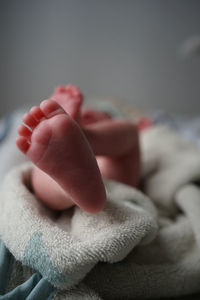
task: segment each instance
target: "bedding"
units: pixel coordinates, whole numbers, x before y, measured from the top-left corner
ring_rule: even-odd
[[[0,249],[0,299],[46,299],[155,299],[185,296],[200,292],[199,282],[200,270],[199,234],[200,220],[200,151],[196,145],[183,137],[185,133],[172,130],[171,124],[158,124],[155,115],[150,115],[157,125],[141,132],[142,166],[142,180],[141,191],[113,181],[105,181],[108,201],[105,209],[97,215],[91,215],[81,211],[78,207],[59,213],[52,212],[41,205],[32,193],[30,186],[30,174],[32,166],[13,146],[16,125],[21,117],[22,112],[18,112],[12,115],[12,121],[8,132],[1,141],[0,148],[0,155],[3,159],[0,170],[1,181],[0,198],[0,236],[1,240]],[[129,110],[124,113],[117,104],[110,103],[104,107],[107,112],[112,110],[114,116],[117,110],[120,117],[126,115],[130,119],[142,117],[142,113]]]

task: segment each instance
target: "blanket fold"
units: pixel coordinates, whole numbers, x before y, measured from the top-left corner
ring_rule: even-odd
[[[0,223],[1,232],[1,236],[4,241],[16,258],[25,264],[37,270],[55,286],[61,288],[68,288],[80,282],[85,276],[99,261],[112,263],[122,260],[134,247],[140,243],[148,243],[156,236],[157,225],[154,216],[156,211],[149,199],[138,191],[118,183],[105,181],[108,201],[105,210],[96,215],[88,214],[84,212],[77,207],[60,213],[53,212],[44,207],[35,197],[28,188],[32,166],[30,164],[17,168],[8,174],[3,185],[1,207],[2,207]],[[8,214],[10,219],[9,223],[7,223]],[[17,227],[17,240],[15,237]]]

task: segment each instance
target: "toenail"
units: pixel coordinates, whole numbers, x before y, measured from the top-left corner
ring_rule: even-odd
[[[33,129],[25,123],[23,121],[22,124],[32,132],[33,132]]]

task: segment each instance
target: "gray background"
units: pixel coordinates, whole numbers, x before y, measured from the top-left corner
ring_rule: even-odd
[[[191,36],[200,34],[200,1],[186,0],[84,0],[0,0],[0,116],[24,104],[28,105],[37,104],[43,99],[48,97],[55,85],[71,82],[80,86],[87,99],[94,97],[103,98],[111,96],[132,104],[137,107],[147,108],[161,108],[173,111],[192,113],[199,113],[200,105],[200,57],[183,59],[180,54],[180,48],[184,41]]]

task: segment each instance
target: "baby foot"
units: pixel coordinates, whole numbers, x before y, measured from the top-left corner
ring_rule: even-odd
[[[40,169],[46,173],[55,180],[77,205],[89,212],[95,213],[103,209],[106,199],[105,191],[101,176],[95,158],[87,141],[79,126],[62,108],[58,103],[52,100],[44,100],[39,107],[33,107],[30,112],[24,115],[23,121],[31,130],[24,125],[20,125],[18,129],[19,136],[16,141],[18,148]]]
[[[76,86],[69,84],[71,85],[65,85],[67,86],[61,85],[56,87],[51,97],[51,99],[55,100],[64,110],[66,112],[74,119],[77,121],[79,121],[79,116],[80,108],[82,104],[83,100],[83,96],[80,90]]]

